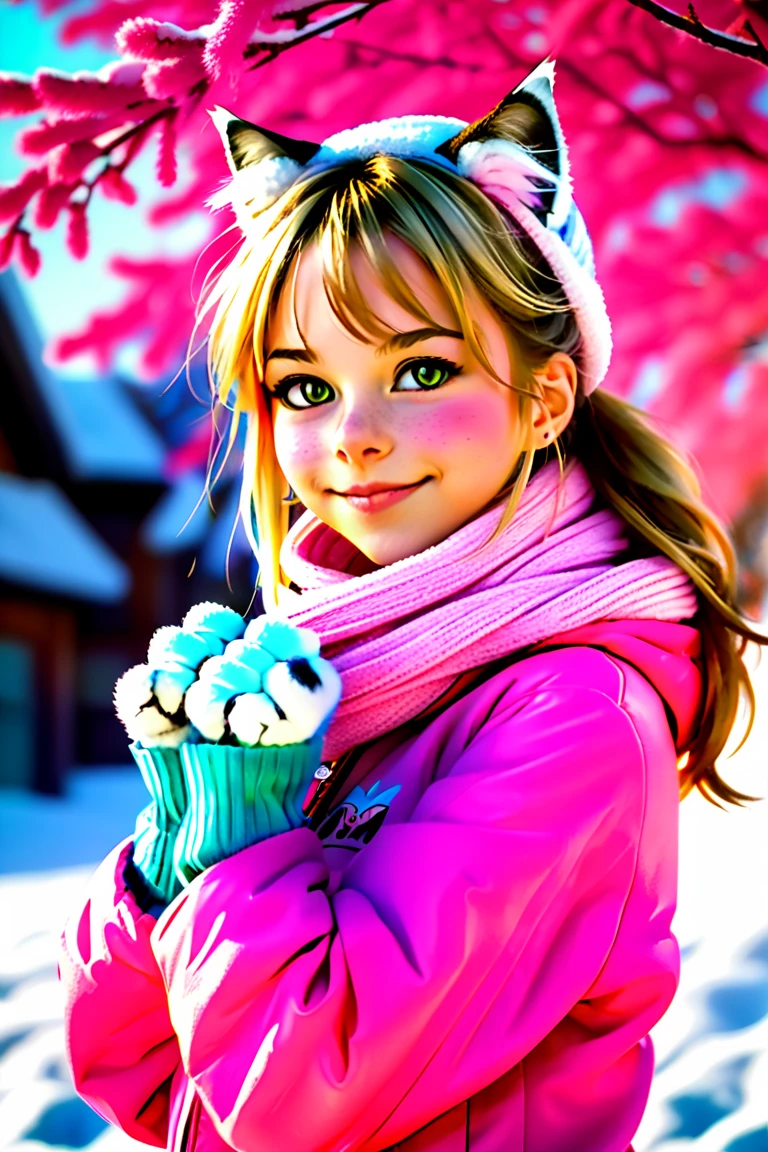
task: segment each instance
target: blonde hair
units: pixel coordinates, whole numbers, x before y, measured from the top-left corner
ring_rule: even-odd
[[[556,350],[570,355],[578,367],[582,339],[563,289],[534,245],[509,217],[469,181],[426,160],[381,155],[337,165],[304,177],[257,217],[259,238],[247,240],[210,289],[197,322],[210,315],[208,358],[214,397],[224,406],[236,389],[228,447],[234,444],[241,415],[247,420],[240,516],[258,560],[265,607],[274,609],[288,583],[279,563],[280,548],[289,527],[288,486],[275,457],[269,397],[263,384],[265,334],[273,310],[300,253],[316,242],[322,252],[324,285],[332,311],[351,334],[363,339],[386,336],[390,331],[370,309],[353,276],[350,255],[355,248],[364,253],[390,297],[427,325],[433,321],[400,274],[387,247],[386,235],[398,236],[424,261],[444,290],[467,342],[489,374],[518,392],[521,419],[526,422],[538,395],[533,374]],[[737,563],[727,530],[704,504],[694,466],[654,428],[648,415],[600,388],[586,398],[579,383],[574,416],[554,446],[562,465],[562,451],[577,454],[600,498],[624,519],[637,554],[665,553],[687,573],[698,588],[700,609],[693,621],[702,634],[705,698],[697,731],[679,764],[681,799],[695,787],[712,803],[755,800],[727,785],[715,765],[734,725],[743,691],[750,719],[740,747],[753,727],[755,696],[743,656],[747,642],[768,643],[743,617],[736,602]],[[514,381],[502,381],[490,364],[466,305],[478,293],[507,331],[519,370]],[[547,459],[547,450],[523,452],[509,481],[493,500],[508,500],[492,539],[511,521],[529,479]],[[517,140],[531,128],[528,109],[519,124],[509,117],[500,130]]]

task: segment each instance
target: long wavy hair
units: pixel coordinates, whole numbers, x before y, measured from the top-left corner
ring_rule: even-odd
[[[240,417],[247,420],[240,516],[258,562],[264,606],[278,606],[289,583],[280,566],[279,551],[290,525],[289,486],[276,460],[269,397],[263,384],[266,331],[275,306],[300,253],[316,242],[322,250],[326,293],[334,313],[350,333],[361,339],[384,338],[390,331],[370,309],[354,278],[350,258],[353,248],[363,251],[389,295],[426,325],[432,321],[399,272],[387,246],[387,235],[399,236],[424,261],[448,297],[466,341],[489,373],[518,393],[521,421],[528,421],[538,395],[533,374],[556,350],[570,355],[579,369],[581,336],[561,285],[531,241],[509,216],[468,180],[427,160],[379,155],[338,165],[303,177],[259,216],[259,238],[244,241],[235,256],[206,287],[197,322],[208,326],[208,362],[214,401],[233,411],[227,454],[235,442]],[[748,641],[768,643],[743,615],[737,603],[737,559],[728,531],[703,501],[694,463],[664,437],[647,414],[600,387],[585,398],[579,381],[574,415],[554,446],[562,467],[564,454],[575,454],[584,466],[599,498],[622,517],[637,554],[665,554],[687,573],[698,589],[699,610],[691,623],[701,631],[705,695],[697,732],[678,763],[681,800],[695,787],[714,805],[719,799],[737,805],[757,799],[734,789],[718,773],[716,765],[734,726],[742,697],[749,720],[739,749],[753,727],[756,699],[743,656]],[[490,365],[467,310],[467,299],[477,292],[508,332],[515,355],[515,379],[503,381]],[[507,484],[494,498],[508,503],[491,540],[511,521],[527,483],[547,459],[550,448],[523,452]],[[532,110],[516,105],[493,132],[529,147],[536,134]]]

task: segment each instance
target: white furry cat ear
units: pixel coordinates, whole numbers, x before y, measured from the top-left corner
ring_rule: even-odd
[[[248,166],[277,157],[287,157],[302,166],[308,163],[320,148],[319,144],[294,139],[259,127],[238,117],[221,106],[216,106],[209,114],[222,139],[230,169],[233,174]]]
[[[485,116],[467,126],[434,150],[454,162],[462,173],[473,179],[474,168],[493,153],[511,154],[512,150],[527,153],[528,164],[521,162],[528,170],[530,186],[536,189],[536,204],[529,203],[538,217],[550,227],[559,228],[567,218],[572,198],[570,174],[567,147],[556,110],[553,93],[555,73],[555,62],[547,58],[535,68]],[[515,141],[506,138],[505,128],[512,129]]]
[[[241,119],[222,107],[216,106],[209,114],[221,137],[232,178],[206,202],[214,210],[230,205],[234,210],[241,229],[247,234],[256,215],[272,203],[293,184],[300,175],[304,166],[314,157],[321,145],[287,137],[261,128]]]

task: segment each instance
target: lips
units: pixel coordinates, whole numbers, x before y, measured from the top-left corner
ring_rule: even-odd
[[[424,482],[425,477],[423,480],[406,485],[402,484],[391,484],[379,483],[368,485],[356,485],[345,491],[330,490],[341,496],[358,496],[365,497],[384,492],[400,490],[415,487]]]
[[[429,476],[423,480],[406,487],[386,489],[366,495],[336,493],[352,507],[362,512],[372,512],[384,509],[407,498],[412,493],[429,481]]]

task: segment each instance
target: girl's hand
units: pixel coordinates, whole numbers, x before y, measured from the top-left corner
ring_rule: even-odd
[[[313,632],[261,618],[250,625],[244,638],[231,642],[220,657],[210,658],[187,693],[186,705],[191,720],[209,742],[184,745],[182,754],[190,800],[188,810],[177,837],[174,857],[177,875],[185,885],[210,866],[260,841],[305,824],[302,806],[311,780],[320,763],[324,733],[341,696],[341,680],[333,665],[320,657],[319,639]]]
[[[114,698],[117,713],[132,740],[144,747],[177,747],[193,735],[184,705],[186,692],[208,660],[222,653],[227,642],[243,634],[246,624],[239,614],[228,608],[205,601],[192,607],[185,617],[182,626],[169,626],[158,629],[150,641],[146,663],[131,668],[116,682]]]
[[[244,633],[246,623],[236,612],[216,604],[202,603],[189,610],[181,627],[162,627],[155,632],[148,647],[147,663],[130,668],[116,683],[114,696],[117,713],[132,740],[131,750],[151,797],[151,803],[140,812],[135,823],[132,865],[134,870],[135,892],[145,910],[163,908],[182,890],[173,861],[176,838],[188,804],[187,783],[179,752],[181,745],[197,737],[184,710],[186,692],[208,660],[222,653],[227,642]]]
[[[321,657],[319,639],[311,631],[261,617],[249,625],[244,638],[230,642],[221,657],[213,657],[201,668],[199,678],[186,693],[187,715],[206,740],[264,747],[303,743],[327,727],[341,696],[341,680],[333,665]]]

